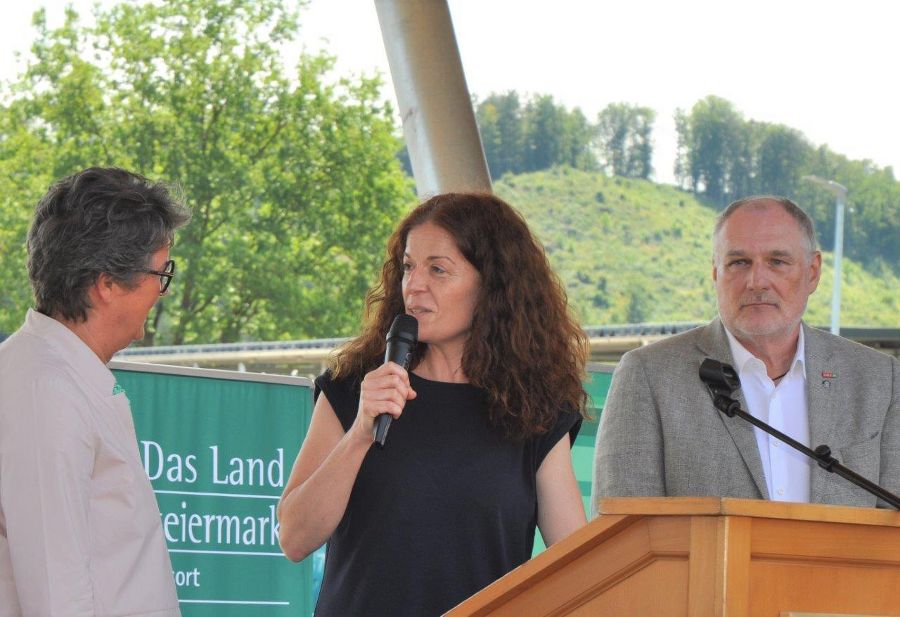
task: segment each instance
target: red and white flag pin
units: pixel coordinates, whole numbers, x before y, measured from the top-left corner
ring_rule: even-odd
[[[824,379],[833,379],[838,377],[837,373],[833,371],[822,371],[820,376]]]

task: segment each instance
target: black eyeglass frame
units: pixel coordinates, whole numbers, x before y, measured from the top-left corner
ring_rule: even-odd
[[[160,280],[160,296],[165,295],[175,274],[175,261],[171,259],[165,262],[162,270],[153,270],[149,269],[141,270],[139,272],[156,275]]]

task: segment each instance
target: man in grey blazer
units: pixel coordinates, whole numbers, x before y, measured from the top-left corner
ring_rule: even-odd
[[[743,387],[735,394],[743,409],[811,447],[826,443],[840,462],[895,494],[900,492],[900,363],[897,359],[845,339],[811,328],[802,321],[808,296],[816,289],[822,268],[811,220],[800,208],[785,198],[765,196],[744,199],[730,205],[717,219],[713,240],[713,273],[720,315],[707,325],[627,353],[616,369],[598,432],[593,481],[593,499],[610,496],[723,496],[876,507],[876,498],[737,417],[730,419],[715,409],[710,395],[698,376],[700,363],[708,356],[734,366]]]

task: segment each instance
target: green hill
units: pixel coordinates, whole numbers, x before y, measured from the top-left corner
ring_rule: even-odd
[[[711,232],[716,212],[696,199],[692,194],[667,185],[659,185],[649,181],[605,176],[600,173],[558,168],[546,171],[516,175],[508,174],[495,183],[495,192],[522,212],[546,248],[551,261],[566,286],[570,300],[580,320],[587,325],[646,322],[703,321],[715,315],[715,294],[711,277]],[[841,325],[899,327],[900,321],[900,278],[892,271],[873,273],[844,257]],[[825,253],[822,280],[816,293],[811,298],[806,320],[816,325],[829,324],[832,281],[832,253]]]

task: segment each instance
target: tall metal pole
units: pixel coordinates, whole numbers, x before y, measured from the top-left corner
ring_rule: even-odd
[[[846,188],[842,191],[836,191],[836,208],[835,225],[834,248],[834,271],[831,316],[831,334],[840,335],[841,283],[842,279],[841,275],[843,243],[845,198],[846,196]]]
[[[376,7],[401,115],[405,137],[419,196],[426,197],[440,192],[474,190],[491,191],[491,182],[459,54],[448,6],[446,0],[375,0]]]
[[[833,254],[834,258],[834,268],[830,332],[836,335],[840,335],[840,309],[841,297],[843,237],[844,229],[844,215],[847,190],[843,185],[831,180],[826,180],[814,175],[808,175],[803,178],[824,188],[834,195],[836,199],[835,230]]]

